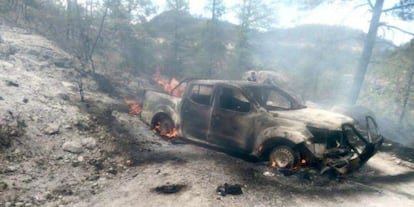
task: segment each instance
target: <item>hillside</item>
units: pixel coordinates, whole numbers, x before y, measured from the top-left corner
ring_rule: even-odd
[[[279,29],[263,32],[251,31],[249,35],[249,46],[252,57],[252,70],[269,70],[281,73],[295,82],[294,89],[302,95],[305,99],[325,104],[333,104],[344,101],[348,92],[352,79],[364,42],[364,32],[341,26],[315,25],[303,25],[293,28]],[[179,47],[183,49],[177,51],[183,61],[183,70],[188,73],[176,75],[187,76],[196,76],[201,70],[205,70],[205,63],[198,58],[207,56],[202,51],[209,45],[204,45],[203,41],[208,23],[207,19],[193,17],[187,13],[176,13],[169,11],[154,17],[148,24],[153,38],[158,38],[162,40],[156,52],[163,56],[168,55],[165,51],[174,41],[174,24],[180,25],[177,31],[180,37]],[[225,47],[225,53],[221,56],[220,69],[218,76],[230,79],[239,78],[237,70],[234,66],[235,47],[239,33],[236,25],[225,22],[218,22],[217,41]],[[378,43],[373,53],[380,55],[386,51],[393,50],[392,43],[382,39],[378,39]]]
[[[122,99],[115,99],[98,91],[98,84],[89,77],[83,77],[85,103],[80,102],[79,89],[79,75],[76,69],[80,65],[73,57],[58,47],[52,42],[38,35],[19,28],[0,25],[0,32],[0,97],[0,206],[55,206],[64,205],[95,194],[101,191],[108,181],[127,168],[125,162],[129,158],[129,154],[124,149],[127,145],[129,135],[123,132],[123,125],[132,118],[127,114],[128,110]],[[141,146],[145,147],[145,142],[141,142]]]

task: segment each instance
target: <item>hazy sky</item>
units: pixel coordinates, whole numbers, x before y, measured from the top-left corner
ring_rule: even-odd
[[[305,12],[301,12],[291,6],[285,5],[279,11],[279,21],[274,25],[277,27],[293,27],[302,24],[317,24],[340,25],[344,25],[367,32],[371,15],[368,5],[363,5],[367,0],[354,0],[345,2],[339,1],[335,3],[323,4],[311,11]],[[397,45],[408,42],[413,37],[398,31],[380,29],[378,35],[391,40]],[[383,15],[380,21],[394,25],[414,33],[414,22],[404,22],[390,15]],[[194,15],[199,15],[206,16],[207,14],[204,9],[204,6],[207,0],[189,0],[190,8],[190,12]],[[235,23],[238,23],[234,13],[228,12],[222,19]],[[224,0],[225,6],[229,8],[241,1],[234,0]],[[388,8],[395,4],[399,0],[387,0],[385,3],[384,8]],[[165,0],[155,0],[159,6],[161,12],[165,7]]]

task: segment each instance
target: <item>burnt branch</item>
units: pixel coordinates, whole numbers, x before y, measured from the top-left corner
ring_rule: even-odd
[[[414,5],[414,3],[408,3],[410,4],[405,4],[396,6],[386,9],[382,10],[382,12],[388,12],[396,10],[403,9],[409,7],[413,7]]]
[[[374,9],[374,5],[371,0],[367,0],[368,4],[369,5],[371,9]]]
[[[85,68],[85,64],[81,61],[79,57],[78,58],[81,64],[81,69],[77,68],[74,68],[75,70],[78,74],[76,76],[76,83],[77,81],[79,91],[80,99],[81,102],[84,102],[84,88],[83,77],[87,75],[84,68]]]
[[[82,75],[79,75],[77,83],[78,83],[79,92],[80,96],[80,101],[83,102],[84,102],[84,87],[83,82]]]
[[[95,73],[95,65],[92,57],[94,53],[94,51],[97,45],[98,41],[101,37],[105,20],[106,17],[108,13],[108,7],[106,7],[100,23],[99,30],[94,42],[91,49],[89,54],[88,55],[88,59],[90,60],[92,68],[92,73]]]
[[[380,60],[382,61],[377,60],[373,60],[369,62],[372,64],[383,65],[385,64],[390,65],[394,67],[399,67],[397,68],[405,69],[406,67],[406,63],[395,63],[388,61],[384,61]]]
[[[20,115],[18,108],[17,104],[16,106],[16,110],[17,114],[14,114],[12,111],[8,111],[7,110],[8,114],[0,118],[0,152],[4,149],[8,148],[12,146],[12,142],[15,141],[21,144],[22,144],[22,141],[18,139],[26,133],[25,127],[26,128],[27,126],[25,122],[25,121]]]
[[[361,7],[363,7],[367,5],[370,6],[371,9],[373,9],[373,7],[371,7],[370,3],[360,3],[362,4],[357,4],[357,5],[353,7],[353,9],[357,9]]]
[[[390,25],[385,23],[381,23],[380,22],[379,27],[384,27],[388,29],[392,29],[397,30],[406,34],[408,34],[412,36],[414,36],[414,33],[403,29],[399,27],[392,25]]]

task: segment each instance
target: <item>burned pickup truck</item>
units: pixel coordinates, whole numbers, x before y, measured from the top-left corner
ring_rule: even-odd
[[[352,118],[325,110],[307,108],[290,95],[276,86],[244,81],[198,80],[188,82],[182,98],[172,96],[168,94],[152,91],[145,92],[141,115],[141,119],[150,126],[152,130],[161,136],[167,138],[181,137],[188,140],[217,148],[234,151],[254,156],[259,159],[268,162],[270,166],[285,171],[293,172],[302,167],[315,167],[322,172],[332,171],[341,174],[349,173],[357,169],[376,153],[383,140],[379,133],[374,118],[367,116],[364,123],[358,123]]]

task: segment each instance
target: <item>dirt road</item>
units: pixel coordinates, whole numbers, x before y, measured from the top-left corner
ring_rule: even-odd
[[[412,164],[401,160],[388,153],[380,152],[359,172],[351,176],[341,179],[332,179],[313,173],[300,173],[287,177],[276,172],[272,172],[263,164],[250,162],[219,152],[188,144],[174,144],[164,141],[153,135],[140,123],[136,120],[137,131],[142,135],[137,140],[151,139],[156,143],[148,151],[133,154],[134,164],[128,171],[109,185],[104,192],[75,204],[74,206],[353,206],[357,205],[372,206],[414,206],[414,175]],[[216,193],[217,186],[226,183],[237,183],[243,186],[243,194],[238,196],[229,195],[224,197]],[[186,184],[184,189],[175,194],[160,194],[152,190],[158,186],[168,184]]]

